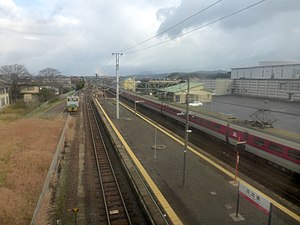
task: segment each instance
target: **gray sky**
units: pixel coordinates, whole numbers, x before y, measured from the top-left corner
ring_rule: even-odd
[[[92,75],[96,73],[108,75],[115,73],[115,58],[111,53],[119,52],[136,45],[162,32],[212,4],[218,0],[84,0],[0,0],[0,65],[21,64],[34,74],[47,67],[55,68],[67,75]],[[134,74],[145,71],[159,72],[211,70],[223,69],[228,70],[233,67],[257,65],[259,61],[275,60],[286,61],[300,61],[300,0],[268,0],[254,7],[208,26],[205,25],[259,1],[260,0],[223,0],[189,20],[139,46],[128,50],[120,59],[120,74],[125,75]],[[164,41],[171,38],[175,39],[145,50],[140,50]],[[175,38],[177,36],[193,30],[202,26],[204,27],[181,37]]]

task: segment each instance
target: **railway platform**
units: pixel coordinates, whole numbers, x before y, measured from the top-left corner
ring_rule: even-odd
[[[215,225],[219,224],[223,225],[240,224],[246,225],[261,224],[268,224],[269,217],[260,210],[243,198],[239,199],[239,217],[235,218],[236,207],[237,203],[237,186],[231,184],[234,176],[229,168],[216,160],[213,160],[203,153],[196,151],[192,145],[187,152],[184,167],[184,142],[173,134],[166,131],[137,113],[124,107],[120,107],[120,118],[116,120],[115,101],[111,99],[99,99],[100,106],[98,110],[103,111],[103,115],[108,118],[107,125],[111,133],[120,138],[119,148],[125,150],[130,157],[132,162],[144,179],[158,200],[168,221],[172,224],[190,224]],[[282,203],[285,200],[279,199],[261,186],[260,191],[253,189],[260,194],[267,197],[273,204],[271,224],[276,225],[289,225],[300,224],[300,209],[294,206],[292,212],[287,202],[284,207]],[[242,182],[251,186],[252,181],[241,174]],[[157,148],[154,146],[164,146],[164,148]]]

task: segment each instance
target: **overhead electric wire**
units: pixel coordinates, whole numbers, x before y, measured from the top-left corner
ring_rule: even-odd
[[[262,0],[260,1],[259,1],[243,8],[236,11],[220,18],[208,23],[198,27],[194,29],[176,36],[172,38],[166,40],[150,46],[144,48],[131,51],[127,52],[123,52],[127,54],[128,54],[137,52],[149,49],[160,45],[175,39],[179,37],[181,37],[191,33],[195,31],[211,25],[225,19],[241,12],[267,1],[268,0]]]
[[[202,9],[194,14],[188,17],[181,21],[157,34],[156,35],[149,38],[133,46],[127,48],[120,52],[125,52],[131,49],[141,45],[157,37],[179,25],[192,18],[207,10],[215,5],[219,3],[224,0],[219,0],[217,1],[203,9]]]
[[[106,72],[106,67],[108,67],[111,60],[112,60],[113,56],[111,54],[100,67],[100,69],[102,69],[101,73],[102,72],[104,75]]]

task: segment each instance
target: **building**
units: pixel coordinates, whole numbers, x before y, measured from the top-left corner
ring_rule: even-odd
[[[259,66],[248,67],[240,68],[232,68],[231,77],[233,80],[233,88],[232,94],[237,95],[249,96],[283,100],[296,101],[300,101],[300,63],[293,62],[271,61],[264,61],[259,63]]]
[[[20,94],[23,95],[24,102],[30,102],[34,101],[38,99],[39,90],[39,86],[35,85],[26,84],[28,85],[23,84],[25,85],[20,85]]]
[[[200,81],[204,83],[204,89],[213,91],[212,92],[212,95],[229,95],[233,93],[233,82],[235,82],[231,79],[220,79],[216,78],[218,79],[208,79],[202,80]]]
[[[164,88],[158,90],[157,94],[159,98],[164,100],[176,103],[186,103],[186,95],[188,87],[186,82]],[[207,102],[211,102],[212,96],[212,92],[204,89],[204,83],[200,83],[190,82],[189,94],[189,100],[190,102],[194,101]]]
[[[129,78],[126,79],[121,82],[121,88],[125,89],[126,90],[135,92],[136,90],[136,83],[135,79]]]
[[[261,61],[258,66],[246,67],[236,68],[232,68],[231,75],[231,79],[300,79],[300,62],[296,63],[297,62],[292,62],[272,61]]]
[[[236,95],[259,97],[273,99],[293,101],[300,101],[300,79],[235,79],[233,87],[233,94]]]
[[[9,105],[10,104],[9,97],[9,87],[4,81],[0,80],[0,110]]]
[[[137,90],[139,93],[151,95],[156,93],[158,89],[160,89],[168,87],[179,83],[181,81],[179,80],[161,79],[143,79],[137,82]]]

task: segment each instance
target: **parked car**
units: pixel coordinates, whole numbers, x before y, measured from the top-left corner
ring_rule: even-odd
[[[189,102],[189,106],[202,106],[203,105],[202,102],[198,101],[194,101],[190,103]]]

